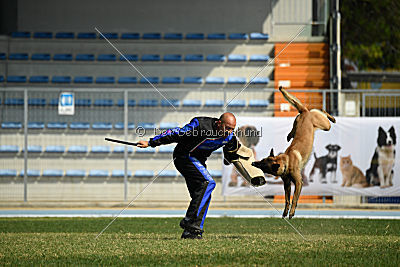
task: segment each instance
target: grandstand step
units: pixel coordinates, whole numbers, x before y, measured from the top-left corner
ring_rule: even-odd
[[[333,203],[333,199],[332,196],[326,196],[324,200],[324,196],[308,195],[301,195],[299,198],[298,203]],[[285,196],[283,195],[275,195],[274,198],[273,202],[276,203],[285,203]],[[291,196],[291,201],[293,198],[293,196]]]
[[[330,84],[329,81],[318,81],[312,80],[300,81],[282,80],[278,80],[276,81],[275,82],[275,88],[278,89],[280,85],[281,85],[286,88],[293,88],[300,89],[304,88],[311,89],[324,89],[328,88]]]
[[[329,73],[329,65],[297,65],[293,66],[275,66],[275,72],[284,73]]]
[[[276,70],[275,71],[275,76],[274,80],[287,80],[296,81],[315,80],[329,80],[329,72],[322,72],[318,73],[310,72],[300,72],[296,73],[286,72],[283,73]]]
[[[329,58],[325,57],[321,58],[282,58],[280,57],[275,60],[275,66],[283,66],[306,65],[324,65],[329,64]]]

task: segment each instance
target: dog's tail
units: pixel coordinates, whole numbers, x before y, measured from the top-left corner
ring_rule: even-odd
[[[317,159],[317,156],[315,152],[314,153],[314,158]]]
[[[336,123],[336,119],[331,115],[324,110],[322,108],[322,111],[327,117],[331,122]]]
[[[296,97],[289,93],[281,86],[280,85],[279,89],[283,95],[286,100],[293,106],[297,109],[299,113],[303,113],[302,112],[307,110],[307,109]]]

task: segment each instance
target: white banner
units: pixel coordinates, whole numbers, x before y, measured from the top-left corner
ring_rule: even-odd
[[[356,118],[338,117],[336,124],[332,124],[331,130],[326,132],[317,129],[315,136],[313,151],[308,162],[305,167],[303,178],[304,184],[301,195],[352,195],[375,196],[400,196],[400,167],[399,158],[389,151],[397,148],[396,135],[400,128],[400,118],[393,117],[381,118]],[[258,142],[253,140],[257,161],[268,156],[271,148],[274,148],[275,155],[284,152],[290,143],[285,140],[292,127],[294,118],[253,117],[237,117],[237,126],[253,126],[261,133]],[[237,174],[232,165],[223,167],[223,195],[244,195],[255,194],[254,189],[248,186]],[[284,195],[282,180],[266,176],[267,184],[257,188],[264,195]],[[389,180],[381,186],[379,178],[386,174]],[[390,142],[394,143],[393,147],[381,145],[383,143],[390,144]],[[374,151],[378,151],[373,161]],[[335,155],[334,149],[340,148]],[[369,187],[366,181],[371,179]],[[292,184],[292,193],[295,188]],[[368,169],[370,175],[366,175]],[[393,130],[389,131],[392,126]]]
[[[58,114],[61,115],[74,115],[74,93],[70,92],[62,92],[60,95],[59,99],[58,108]]]

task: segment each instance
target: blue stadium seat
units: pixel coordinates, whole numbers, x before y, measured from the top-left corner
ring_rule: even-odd
[[[210,170],[208,171],[210,175],[214,178],[221,178],[222,176],[222,171],[220,170]]]
[[[204,106],[207,107],[222,107],[224,106],[224,102],[223,100],[211,99],[207,99],[205,102]]]
[[[173,145],[163,145],[159,147],[158,152],[164,154],[166,154],[173,153],[173,152],[175,148],[175,146]]]
[[[114,128],[117,130],[123,130],[124,128],[124,124],[123,122],[119,122],[114,124]],[[128,123],[128,130],[133,130],[135,128],[135,124],[133,123]]]
[[[154,172],[151,170],[136,170],[134,176],[136,177],[149,178],[154,176]]]
[[[26,76],[7,76],[7,82],[10,83],[26,83],[27,79]]]
[[[135,40],[140,39],[140,34],[138,33],[122,33],[120,38],[122,39],[131,40]]]
[[[44,98],[29,98],[28,101],[28,105],[33,106],[45,106],[46,104],[46,99]]]
[[[164,54],[163,60],[166,61],[172,61],[177,62],[182,61],[182,56],[179,54],[166,54],[165,56]]]
[[[138,61],[138,55],[136,54],[125,54],[123,57],[121,54],[120,59],[120,61],[126,61],[124,60],[133,61]]]
[[[187,61],[195,61],[195,62],[199,61],[203,61],[204,59],[203,55],[199,54],[186,54],[184,60]]]
[[[47,128],[50,129],[67,129],[67,123],[61,122],[50,122],[48,123],[47,124]]]
[[[166,99],[162,99],[161,102],[161,106],[164,107],[170,107],[171,105],[171,104],[175,107],[179,107],[180,105],[180,101],[177,99],[168,99],[168,102]]]
[[[4,102],[4,105],[24,105],[24,99],[22,98],[6,98]]]
[[[207,77],[205,81],[206,84],[224,84],[225,81],[223,77]]]
[[[132,107],[136,106],[136,101],[133,99],[128,99],[128,107]],[[117,102],[117,106],[122,107],[123,107],[125,102],[124,103],[124,99],[119,99]]]
[[[54,54],[53,56],[53,60],[58,61],[72,61],[73,59],[73,58],[72,54]]]
[[[264,62],[269,60],[269,56],[265,54],[254,54],[256,55],[251,55],[249,59],[252,62]]]
[[[77,54],[75,58],[76,61],[94,61],[95,59],[95,58],[94,54]]]
[[[28,148],[27,149],[28,153],[41,153],[42,151],[42,146],[38,145],[28,145]],[[21,152],[24,152],[24,148],[23,147]]]
[[[44,129],[44,123],[42,122],[29,122],[28,125],[28,129]]]
[[[76,76],[73,81],[74,83],[89,84],[93,83],[93,77],[89,76]]]
[[[56,39],[73,39],[75,38],[75,34],[72,32],[57,32],[55,36]]]
[[[99,35],[99,39],[104,39],[105,36],[106,39],[118,39],[118,33],[103,33],[104,37],[102,35]]]
[[[88,176],[91,177],[108,177],[109,175],[109,171],[107,170],[100,170],[92,169],[94,170],[90,170]]]
[[[226,34],[224,33],[211,33],[207,35],[207,39],[212,40],[225,40],[226,38]]]
[[[269,82],[269,78],[267,77],[258,77],[254,78],[251,82],[251,84],[268,84]]]
[[[183,34],[181,33],[165,33],[164,35],[164,39],[167,40],[182,40],[183,38]]]
[[[156,54],[145,54],[141,56],[141,60],[144,61],[160,61],[160,55]]]
[[[75,106],[91,106],[91,100],[89,99],[75,99]]]
[[[92,146],[91,149],[91,153],[95,153],[102,154],[110,153],[111,151],[109,146]]]
[[[96,77],[95,83],[100,84],[111,84],[115,83],[115,77],[111,76],[99,76],[101,77]]]
[[[55,83],[66,84],[71,83],[71,77],[69,76],[53,76],[51,81],[53,82],[51,83]]]
[[[86,171],[85,170],[71,169],[72,170],[67,170],[65,174],[66,177],[84,177],[86,175]]]
[[[111,130],[112,128],[112,123],[102,122],[96,122],[98,123],[93,123],[92,125],[92,129],[95,130]]]
[[[269,35],[267,34],[255,32],[251,33],[250,34],[250,40],[267,40],[269,39]]]
[[[28,169],[27,172],[27,177],[39,177],[40,175],[40,170],[38,170]],[[20,176],[24,176],[24,172],[25,173],[23,169],[22,171],[21,169]]]
[[[28,60],[29,58],[28,59],[28,54],[26,53],[10,53],[9,56],[9,60]]]
[[[218,62],[223,62],[227,59],[226,58],[223,54],[209,54],[211,55],[207,55],[206,59],[207,61]]]
[[[203,78],[201,77],[184,77],[184,79],[183,83],[186,84],[202,84],[203,82]]]
[[[53,38],[53,33],[51,32],[35,32],[33,36],[34,38],[43,39],[49,39]]]
[[[179,77],[163,77],[162,79],[162,83],[165,84],[180,84],[181,82],[181,78]]]
[[[246,84],[246,78],[244,77],[229,77],[228,80],[228,84]]]
[[[160,178],[161,177],[176,177],[177,175],[177,171],[175,170],[163,170],[158,174]]]
[[[193,100],[185,99],[184,101],[183,99],[183,103],[182,106],[185,107],[200,107],[201,105],[201,100]]]
[[[12,32],[11,35],[12,38],[29,38],[31,37],[31,33],[29,32],[23,32],[19,31],[17,32]]]
[[[159,33],[143,33],[142,38],[142,39],[146,39],[157,40],[161,39],[161,34]]]
[[[50,100],[49,105],[52,106],[58,106],[59,100],[58,98],[53,98],[51,99]]]
[[[77,38],[80,39],[96,39],[97,35],[96,33],[92,32],[80,32],[82,33],[78,33]]]
[[[4,82],[4,78],[1,74],[0,77],[0,82]]]
[[[17,175],[17,171],[14,169],[0,169],[0,177],[15,177]]]
[[[164,130],[169,129],[173,129],[180,126],[179,125],[178,123],[170,122],[161,122],[159,126],[159,129]]]
[[[52,145],[48,145],[48,147],[47,145],[44,152],[47,153],[64,153],[65,149],[65,147],[60,145],[55,145],[57,146]]]
[[[5,60],[6,58],[6,53],[0,53],[0,60]]]
[[[86,130],[90,129],[90,123],[84,122],[71,122],[69,126],[70,129],[77,130]]]
[[[147,130],[151,130],[156,129],[156,127],[155,123],[143,122],[139,123],[138,124],[138,128],[142,128]]]
[[[247,59],[246,55],[236,54],[232,54],[228,55],[228,61],[233,62],[231,61],[236,62],[245,62]]]
[[[55,169],[45,169],[47,170],[43,170],[42,175],[44,177],[62,177],[64,173],[63,170]]]
[[[121,84],[136,84],[137,82],[137,78],[135,77],[119,77],[118,79],[118,83]]]
[[[94,102],[94,106],[109,106],[107,107],[113,106],[114,102],[112,99],[96,99]]]
[[[235,108],[241,108],[246,106],[246,100],[234,99],[228,104],[229,107],[233,108],[237,107]]]
[[[87,146],[75,145],[73,145],[69,147],[68,152],[69,153],[87,153],[88,151],[88,150]]]
[[[247,40],[249,38],[248,35],[249,34],[243,33],[232,33],[230,34],[229,34],[228,38],[232,40]]]
[[[113,170],[111,174],[112,177],[116,178],[120,178],[125,176],[125,171],[123,170]],[[131,177],[132,176],[132,172],[128,170],[127,173],[127,177]]]
[[[204,40],[204,34],[202,33],[187,33],[185,37],[188,40]]]
[[[257,108],[260,107],[268,107],[269,103],[269,101],[268,100],[256,99],[253,99],[249,100],[249,107]]]
[[[159,78],[157,77],[146,77],[146,79],[142,77],[140,80],[140,84],[147,84],[149,82],[153,84],[158,84],[159,82]]]
[[[116,61],[116,55],[114,54],[99,54],[97,57],[97,61]]]
[[[19,147],[16,145],[0,145],[0,153],[18,153],[19,151]]]
[[[141,99],[140,101],[139,99],[138,106],[145,107],[154,107],[158,106],[158,100],[156,99]]]
[[[2,122],[1,127],[4,129],[20,129],[22,128],[22,124],[19,122]]]
[[[132,153],[134,152],[134,148],[131,146],[115,146],[113,149],[113,153],[124,153],[125,147],[127,148],[128,152],[128,153]]]
[[[44,53],[35,53],[37,54],[32,54],[31,56],[31,60],[44,61],[49,61],[51,58],[50,54]]]
[[[136,149],[136,153],[143,154],[154,154],[156,152],[156,148],[151,147],[147,147],[145,148],[140,148]]]

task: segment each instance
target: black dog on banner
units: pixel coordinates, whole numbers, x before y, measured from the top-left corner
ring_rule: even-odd
[[[387,131],[383,130],[383,128],[379,126],[378,133],[377,146],[374,153],[371,163],[370,168],[366,172],[366,177],[367,183],[373,186],[379,186],[382,188],[393,186],[393,169],[395,161],[395,156],[396,134],[393,126]]]
[[[313,183],[313,177],[314,179],[316,169],[320,170],[319,171],[319,179],[321,183],[327,183],[327,176],[331,177],[329,178],[330,183],[337,183],[336,177],[337,163],[337,159],[338,151],[342,148],[338,145],[334,144],[334,145],[330,144],[325,147],[328,151],[328,154],[324,156],[317,158],[316,153],[314,153],[315,161],[311,171],[310,172],[309,177],[309,181]]]

